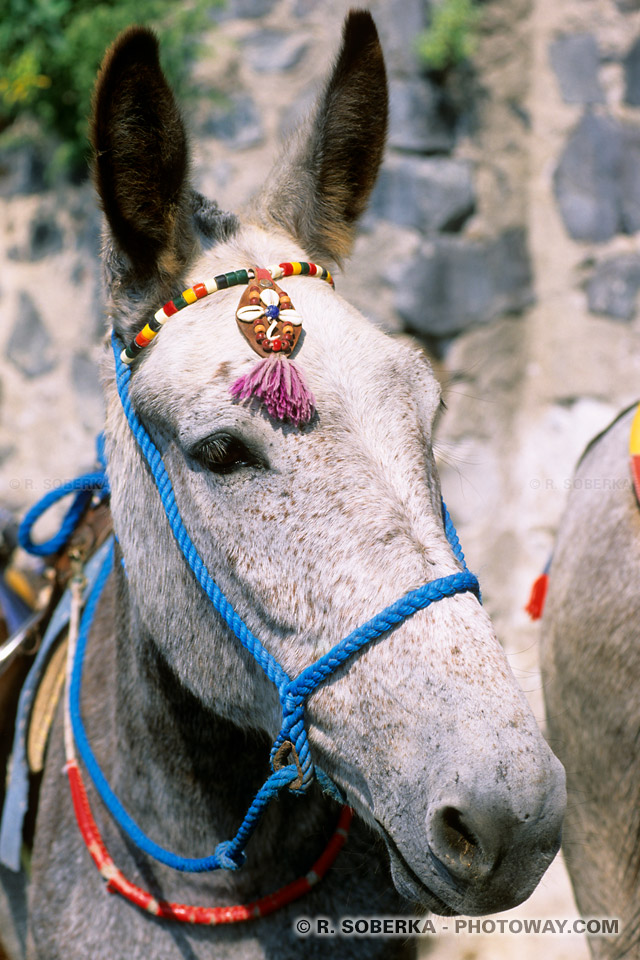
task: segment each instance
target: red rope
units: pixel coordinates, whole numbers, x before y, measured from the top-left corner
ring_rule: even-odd
[[[203,907],[180,904],[156,899],[151,894],[129,881],[115,865],[108,852],[93,816],[81,774],[76,759],[70,759],[66,765],[74,810],[79,829],[91,856],[100,873],[107,882],[107,891],[119,894],[146,912],[165,919],[196,924],[214,925],[239,922],[267,915],[301,897],[322,879],[335,860],[346,840],[354,812],[346,805],[342,807],[337,826],[325,849],[308,873],[276,891],[248,904],[223,907]]]

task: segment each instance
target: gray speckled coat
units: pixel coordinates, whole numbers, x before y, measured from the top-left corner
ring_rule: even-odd
[[[640,626],[640,512],[633,491],[628,459],[629,432],[634,410],[625,413],[589,446],[580,462],[556,544],[543,623],[542,663],[550,744],[566,766],[568,802],[562,848],[582,915],[621,918],[621,935],[589,940],[595,958],[640,958],[640,899],[637,892],[640,849],[639,773],[640,769]]]

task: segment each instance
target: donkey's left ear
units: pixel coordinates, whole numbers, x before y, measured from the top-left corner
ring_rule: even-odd
[[[148,286],[149,282],[167,283],[181,272],[193,248],[189,224],[188,151],[185,131],[176,103],[160,66],[157,39],[150,30],[133,26],[120,35],[105,56],[95,88],[91,126],[96,184],[114,243],[120,255],[124,255],[127,287]]]
[[[289,158],[276,168],[275,177],[266,186],[257,204],[261,217],[271,220],[295,236],[307,254],[320,260],[328,258],[339,263],[351,250],[356,222],[364,210],[375,182],[384,151],[387,130],[388,92],[384,59],[375,23],[367,10],[352,10],[345,19],[341,49],[323,94],[319,100],[310,127],[292,147]]]

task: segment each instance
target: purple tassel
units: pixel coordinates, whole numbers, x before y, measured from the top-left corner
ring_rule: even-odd
[[[298,426],[309,422],[315,411],[315,399],[307,385],[302,374],[293,361],[287,359],[280,354],[272,355],[257,362],[248,373],[238,378],[229,389],[233,397],[244,400],[254,396],[262,401],[273,418],[283,421],[287,420]]]

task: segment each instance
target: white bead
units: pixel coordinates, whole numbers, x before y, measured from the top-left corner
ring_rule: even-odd
[[[259,305],[245,305],[237,310],[236,316],[241,321],[247,323],[253,322],[264,315],[264,309]]]
[[[260,294],[260,298],[266,306],[277,306],[279,303],[279,295],[273,288],[267,288],[262,290]]]
[[[294,326],[302,324],[302,318],[300,314],[294,309],[289,309],[281,311],[280,316],[280,320],[284,323],[289,322]]]
[[[204,281],[204,285],[206,289],[208,294],[213,294],[211,293],[217,292],[217,284],[214,278],[209,278]]]
[[[281,279],[284,275],[284,270],[278,265],[273,265],[266,268],[270,274],[273,280]]]

